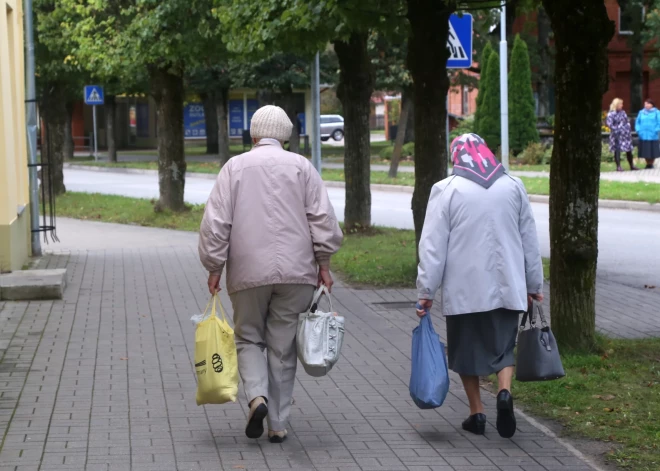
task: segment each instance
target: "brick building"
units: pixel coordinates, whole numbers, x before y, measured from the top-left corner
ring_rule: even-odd
[[[624,107],[628,113],[636,113],[640,110],[630,110],[631,49],[628,43],[631,33],[629,21],[623,14],[623,18],[617,0],[605,0],[606,8],[610,19],[615,22],[615,33],[608,46],[609,62],[608,74],[609,78],[609,88],[603,97],[602,104],[603,111],[609,109],[610,104],[614,98],[620,98],[624,100]],[[644,57],[643,82],[643,98],[651,97],[660,103],[660,78],[656,78],[648,66],[650,58],[657,52],[657,48],[651,42],[645,46]],[[513,24],[512,29],[514,34],[526,31],[536,35],[536,13],[517,17]],[[550,86],[550,93],[551,101],[554,94],[554,90]],[[554,108],[551,104],[551,114]]]

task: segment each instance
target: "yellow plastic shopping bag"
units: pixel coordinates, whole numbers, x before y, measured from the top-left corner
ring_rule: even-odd
[[[238,375],[237,354],[234,337],[234,332],[227,321],[224,308],[215,295],[206,307],[205,315],[211,305],[211,315],[197,325],[195,336],[195,368],[198,380],[198,385],[196,399],[197,405],[210,404],[222,404],[230,401],[235,402],[237,397],[239,379]],[[222,314],[222,320],[217,316],[215,308],[218,303]]]

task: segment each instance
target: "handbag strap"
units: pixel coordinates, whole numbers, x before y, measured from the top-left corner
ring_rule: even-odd
[[[318,289],[315,294],[312,301],[308,314],[311,313],[315,313],[318,307],[318,303],[323,295],[326,295],[330,305],[330,311],[332,312],[334,311],[332,303],[332,299],[329,290],[323,283]]]
[[[535,327],[536,323],[536,314],[538,313],[542,323],[543,327],[547,327],[548,324],[544,315],[542,304],[534,300],[528,309],[524,314],[520,326],[520,330],[524,330],[526,326],[528,319],[531,327]]]

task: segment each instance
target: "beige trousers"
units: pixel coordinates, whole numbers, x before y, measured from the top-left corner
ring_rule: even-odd
[[[286,429],[290,410],[297,363],[296,333],[297,329],[298,315],[309,308],[316,287],[309,285],[270,285],[240,291],[230,295],[234,312],[235,335],[238,357],[238,367],[249,403],[260,395],[268,400],[268,420],[269,430],[282,431]]]

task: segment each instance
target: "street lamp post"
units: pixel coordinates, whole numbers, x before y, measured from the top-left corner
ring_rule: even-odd
[[[506,6],[504,3],[501,8],[501,14],[500,27],[501,31],[500,50],[500,86],[501,108],[501,160],[504,167],[507,171],[509,168],[509,133],[508,110],[508,74],[507,57],[506,20]]]
[[[312,144],[311,148],[312,154],[312,162],[320,175],[322,171],[321,150],[320,121],[320,66],[319,53],[317,52],[312,63],[311,84],[312,116],[312,128],[311,132]]]

